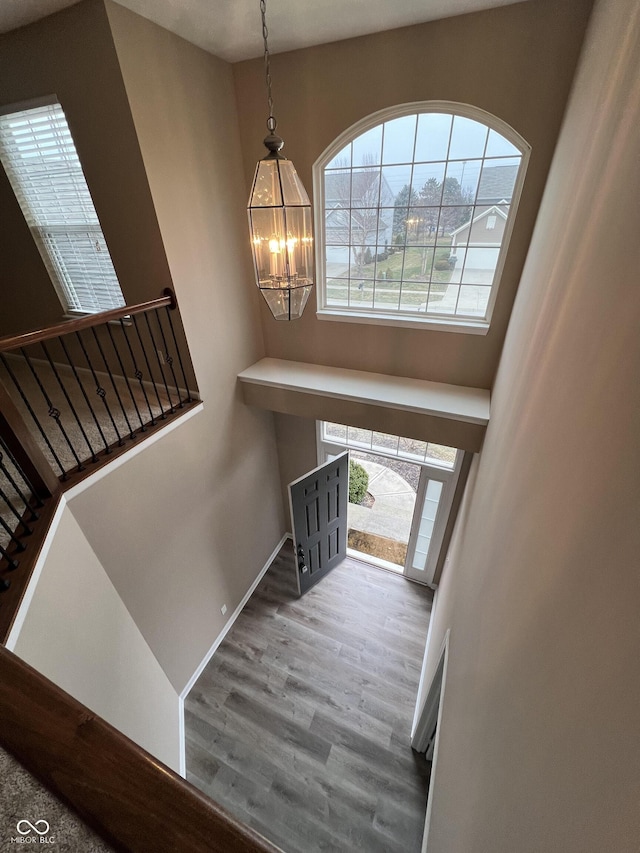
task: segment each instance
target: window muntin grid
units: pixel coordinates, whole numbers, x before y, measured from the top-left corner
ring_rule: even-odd
[[[524,140],[504,124],[480,110],[461,105],[408,105],[418,108],[406,115],[407,106],[384,112],[386,119],[358,132],[345,133],[316,164],[316,217],[321,232],[317,241],[320,285],[318,289],[318,310],[373,317],[387,315],[422,320],[433,318],[472,324],[489,322],[520,191],[529,150]],[[486,228],[486,217],[480,229],[477,218],[488,212],[502,224],[499,228]]]
[[[367,450],[402,459],[409,461],[439,466],[449,470],[454,470],[457,452],[456,448],[360,428],[323,421],[321,425],[321,435],[323,441],[359,450]]]

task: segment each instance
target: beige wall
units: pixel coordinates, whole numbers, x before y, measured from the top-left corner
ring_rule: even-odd
[[[428,853],[636,853],[640,831],[637,733],[640,728],[640,684],[637,674],[640,645],[639,599],[640,507],[640,387],[638,383],[640,292],[634,284],[640,264],[637,188],[640,184],[640,7],[632,0],[598,0],[521,283],[493,395],[492,414],[474,488],[437,598],[428,670],[432,673],[444,633],[450,627],[450,653],[433,795]]]
[[[162,761],[178,772],[180,764],[179,702],[177,694],[138,629],[68,507],[65,507],[14,650],[22,659]]]
[[[205,409],[73,500],[74,514],[134,619],[176,689],[182,690],[276,545],[285,529],[272,416],[242,404],[235,375],[263,355],[263,345],[245,244],[246,216],[232,77],[229,65],[111,2],[107,7],[138,138]],[[222,135],[226,141],[224,154],[214,140]],[[226,617],[219,609],[226,604]]]
[[[292,533],[290,514],[288,484],[316,467],[317,463],[316,428],[314,420],[295,416],[276,413],[274,416],[277,440],[277,444],[282,493],[282,501],[285,514],[286,530]]]
[[[163,288],[172,285],[165,254],[104,6],[101,0],[87,0],[31,25],[0,36],[0,106],[54,94],[58,96],[68,120],[126,301],[131,304],[161,295]],[[63,311],[4,172],[0,168],[0,257],[2,261],[0,335],[58,322]]]
[[[533,0],[519,4],[273,56],[271,61],[277,126],[286,143],[284,153],[292,159],[309,193],[312,189],[311,170],[314,161],[340,133],[370,113],[397,104],[430,99],[459,101],[481,107],[512,125],[532,146],[532,156],[491,330],[484,336],[318,321],[311,303],[300,321],[290,324],[273,322],[262,307],[266,349],[269,356],[486,388],[491,388],[511,309],[588,16],[591,0]],[[238,98],[246,182],[252,178],[256,160],[264,155],[266,104],[262,59],[233,65]]]

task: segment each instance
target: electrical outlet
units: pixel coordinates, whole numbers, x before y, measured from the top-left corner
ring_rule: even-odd
[[[223,616],[224,615],[225,615],[227,611],[227,607],[225,603],[220,609]]]

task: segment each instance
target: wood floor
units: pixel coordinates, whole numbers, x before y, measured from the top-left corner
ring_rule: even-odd
[[[410,749],[409,738],[432,598],[430,590],[349,558],[302,598],[296,596],[292,545],[287,542],[185,702],[187,776],[192,783],[288,853],[312,853],[318,851],[385,853],[420,851],[423,831],[430,764]]]

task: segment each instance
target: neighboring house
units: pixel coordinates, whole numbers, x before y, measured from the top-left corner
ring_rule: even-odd
[[[512,199],[519,165],[490,166],[482,170],[475,203],[471,219],[450,233],[452,239],[450,260],[453,266],[463,259],[466,270],[491,271],[496,269],[500,248],[502,244],[509,207]]]
[[[451,248],[450,261],[458,257],[457,251],[459,246],[466,251],[466,266],[470,268],[492,270],[496,267],[500,247],[502,243],[507,215],[506,206],[498,207],[493,205],[477,215],[471,221],[464,224],[451,233]]]
[[[365,168],[351,172],[328,172],[325,177],[325,236],[327,247],[327,263],[348,266],[350,260],[348,246],[353,245],[351,262],[363,267],[368,259],[391,244],[392,239],[394,195],[379,168]],[[370,247],[368,256],[365,247]]]
[[[490,166],[483,170],[479,182],[476,201],[476,207],[493,204],[509,203],[512,197],[518,169],[517,165]]]

